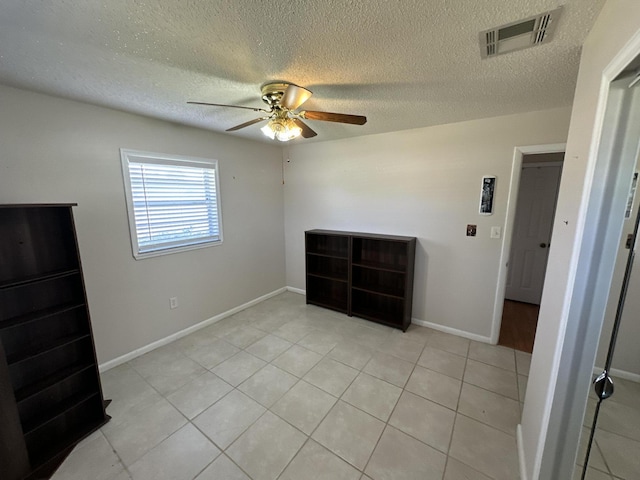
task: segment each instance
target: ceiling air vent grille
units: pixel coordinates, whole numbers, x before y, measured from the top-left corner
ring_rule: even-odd
[[[531,47],[549,42],[552,39],[562,8],[560,8],[505,25],[481,32],[480,35],[480,46],[482,58],[487,58]]]
[[[486,32],[486,55],[484,56],[492,56],[496,54],[496,33],[495,29],[490,31]]]

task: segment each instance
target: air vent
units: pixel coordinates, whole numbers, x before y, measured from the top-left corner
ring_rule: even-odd
[[[480,48],[482,58],[487,58],[531,47],[549,42],[551,40],[561,12],[562,6],[557,9],[505,25],[481,32],[480,35]]]

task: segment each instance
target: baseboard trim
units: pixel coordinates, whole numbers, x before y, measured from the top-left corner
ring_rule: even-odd
[[[132,360],[140,356],[192,333],[215,323],[234,314],[253,306],[261,302],[287,291],[287,287],[283,287],[274,291],[257,298],[191,326],[144,346],[116,358],[100,364],[98,370],[102,373],[122,364]]]
[[[524,449],[523,442],[523,436],[521,423],[517,425],[516,434],[518,455],[520,475],[520,480],[527,480],[526,466]]]
[[[412,318],[412,323],[418,325],[427,327],[447,333],[455,335],[485,343],[491,343],[490,337],[486,337],[449,327],[414,318]],[[306,290],[288,286],[286,288],[287,291],[303,295],[306,295]]]
[[[610,371],[611,376],[617,377],[638,383],[640,383],[640,374],[629,372],[622,370],[612,368]],[[593,375],[598,375],[603,372],[603,368],[601,367],[594,366],[593,371]]]
[[[412,323],[418,325],[462,337],[485,343],[491,343],[491,338],[475,334],[449,327],[414,318],[412,318]],[[306,295],[306,290],[288,286],[286,288],[287,291],[303,295]]]
[[[306,295],[306,290],[301,289],[289,286],[287,286],[286,289],[287,291],[298,294],[302,295]]]
[[[414,318],[412,318],[412,323],[418,325],[426,327],[446,333],[485,343],[491,343],[491,337],[483,336],[457,329]]]

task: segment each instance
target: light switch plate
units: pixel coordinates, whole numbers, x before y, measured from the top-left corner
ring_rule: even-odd
[[[501,236],[501,227],[497,226],[493,226],[495,227],[491,227],[490,239],[491,238],[499,239]]]

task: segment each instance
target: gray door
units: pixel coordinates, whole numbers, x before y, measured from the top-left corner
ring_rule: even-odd
[[[524,165],[521,176],[518,197],[506,288],[505,299],[535,304],[540,304],[555,210],[561,172],[561,166],[529,166]]]

